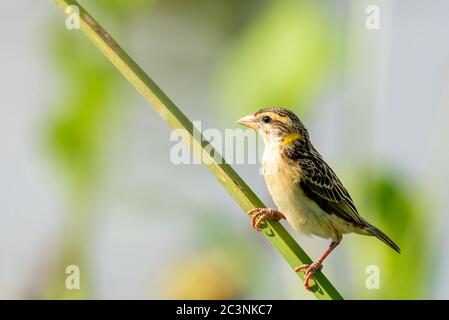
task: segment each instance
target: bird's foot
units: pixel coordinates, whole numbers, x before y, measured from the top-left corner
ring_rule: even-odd
[[[299,266],[294,269],[295,272],[299,272],[305,270],[305,274],[304,283],[305,288],[310,291],[311,290],[311,286],[309,285],[309,281],[310,279],[316,271],[321,269],[322,268],[322,264],[320,262],[316,261],[311,264],[304,264]]]
[[[255,208],[247,212],[251,217],[252,215],[252,225],[256,230],[260,231],[260,224],[268,218],[278,221],[278,220],[285,219],[285,216],[280,212],[274,209],[266,208]]]

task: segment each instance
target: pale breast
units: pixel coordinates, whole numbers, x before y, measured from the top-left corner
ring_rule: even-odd
[[[344,233],[351,232],[343,225],[340,226],[340,219],[323,211],[316,203],[305,195],[299,185],[299,169],[293,171],[290,165],[280,156],[278,150],[271,150],[267,148],[264,153],[262,164],[265,179],[269,192],[278,208],[285,216],[289,224],[297,231],[306,234],[313,234],[323,238],[336,238],[339,233]]]

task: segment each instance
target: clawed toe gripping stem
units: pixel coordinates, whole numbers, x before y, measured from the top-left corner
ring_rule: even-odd
[[[305,270],[305,274],[304,283],[305,288],[310,291],[311,289],[309,282],[310,279],[317,270],[321,270],[322,266],[320,262],[316,261],[311,264],[304,264],[299,266],[294,269],[295,272],[300,272],[304,270]]]
[[[323,262],[330,253],[337,247],[340,242],[341,239],[336,239],[338,240],[333,240],[329,246],[320,258],[316,261],[311,264],[304,264],[299,266],[294,269],[295,272],[300,272],[304,270],[305,270],[305,274],[304,283],[305,288],[310,291],[311,287],[309,283],[310,278],[312,277],[317,270],[321,270],[322,268],[322,264]]]
[[[247,212],[251,217],[252,215],[252,227],[259,231],[261,230],[260,225],[268,218],[272,219],[273,220],[278,221],[282,219],[285,219],[285,217],[282,213],[277,210],[269,208],[255,208]]]

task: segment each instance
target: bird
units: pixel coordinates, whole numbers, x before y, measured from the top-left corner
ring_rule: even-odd
[[[285,219],[295,231],[307,235],[313,235],[332,241],[319,259],[310,264],[304,264],[294,268],[295,272],[305,271],[304,285],[307,290],[311,290],[310,279],[316,271],[321,269],[324,261],[329,255],[340,243],[344,234],[351,233],[373,236],[382,241],[398,253],[402,252],[397,244],[378,228],[366,221],[359,213],[349,193],[335,173],[315,148],[310,139],[308,131],[296,114],[285,108],[274,107],[262,109],[237,121],[237,123],[255,130],[261,135],[265,145],[261,164],[262,172],[270,194],[277,208],[253,208],[247,212],[252,218],[252,225],[255,229],[260,230],[260,225],[267,219],[278,220]]]

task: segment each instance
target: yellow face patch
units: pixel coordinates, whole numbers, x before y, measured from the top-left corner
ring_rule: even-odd
[[[298,140],[304,140],[304,138],[298,133],[292,133],[283,138],[281,142],[281,146],[284,146],[282,147],[289,145],[294,142]]]

